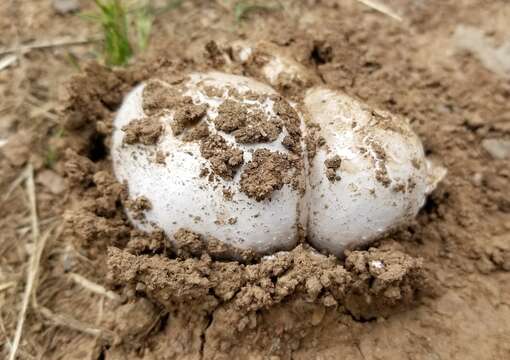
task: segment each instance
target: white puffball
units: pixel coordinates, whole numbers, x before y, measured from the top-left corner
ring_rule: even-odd
[[[405,119],[398,118],[386,112],[369,109],[358,101],[344,94],[323,88],[313,88],[306,92],[304,103],[312,121],[320,125],[320,133],[325,141],[325,145],[319,148],[311,163],[309,176],[310,194],[308,232],[308,240],[315,247],[340,256],[345,249],[361,245],[377,238],[392,229],[413,219],[425,201],[426,195],[436,185],[429,177],[429,171],[421,142]],[[326,160],[335,158],[340,161],[336,168],[330,169],[330,180],[326,175]]]
[[[114,171],[118,181],[127,183],[130,200],[143,196],[149,200],[151,208],[145,212],[145,220],[139,220],[131,209],[125,208],[130,219],[138,228],[146,230],[161,228],[172,242],[174,234],[180,229],[186,229],[206,236],[211,236],[227,244],[243,250],[253,250],[261,255],[294,247],[298,238],[299,209],[301,194],[287,184],[272,193],[271,198],[257,201],[239,190],[240,177],[244,167],[251,160],[253,151],[260,149],[289,153],[281,144],[285,131],[272,143],[237,144],[233,136],[217,130],[212,122],[218,115],[218,108],[224,100],[230,98],[228,90],[233,88],[242,94],[248,91],[264,95],[275,94],[274,90],[266,85],[245,77],[213,72],[204,74],[192,74],[186,82],[183,95],[190,96],[195,104],[208,104],[207,114],[202,121],[206,121],[211,134],[220,134],[226,141],[243,151],[244,163],[236,172],[232,180],[225,180],[218,177],[212,183],[207,177],[199,177],[203,167],[211,168],[208,162],[201,154],[198,142],[186,142],[174,135],[170,126],[174,115],[172,108],[158,120],[165,126],[163,133],[155,145],[131,144],[122,143],[126,133],[121,129],[135,120],[147,118],[142,106],[144,85],[137,86],[125,99],[114,121],[112,152]],[[237,100],[256,108],[275,120],[279,117],[273,111],[272,100],[245,100]],[[163,165],[154,161],[156,151],[168,154]],[[213,87],[220,90],[221,94],[207,95],[206,87]],[[228,189],[234,194],[231,200],[225,198],[223,189]],[[170,84],[162,83],[170,88]]]

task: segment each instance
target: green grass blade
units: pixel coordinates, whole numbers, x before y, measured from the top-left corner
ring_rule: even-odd
[[[102,27],[104,38],[103,49],[105,60],[107,64],[116,66],[126,64],[133,54],[133,51],[129,41],[127,13],[121,1],[119,0],[93,0],[99,9],[99,14],[93,14],[81,15],[85,18],[99,23]]]
[[[154,20],[154,16],[151,11],[149,7],[146,6],[137,11],[135,18],[135,22],[137,37],[137,42],[138,48],[141,52],[146,49],[148,45],[152,28],[152,25]]]
[[[100,24],[103,34],[103,54],[106,64],[114,66],[125,65],[134,54],[135,49],[141,51],[145,50],[148,46],[154,20],[156,16],[163,13],[179,7],[183,2],[183,0],[168,0],[165,6],[158,8],[152,8],[148,2],[143,6],[128,9],[121,0],[93,0],[98,9],[97,13],[80,14],[80,17]],[[130,40],[130,26],[135,26],[131,34],[137,37]]]

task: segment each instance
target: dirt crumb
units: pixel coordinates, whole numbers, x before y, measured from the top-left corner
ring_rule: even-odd
[[[127,144],[131,144],[140,143],[146,145],[153,145],[157,143],[164,130],[163,126],[158,117],[149,116],[143,119],[134,120],[122,128],[124,135],[123,142]]]
[[[320,133],[320,126],[317,124],[307,125],[307,131],[306,135],[304,139],[305,144],[308,158],[309,162],[314,158],[319,148],[325,145],[326,142],[324,137]]]
[[[340,168],[342,160],[341,159],[339,155],[336,155],[324,161],[324,162],[326,169],[326,176],[330,182],[340,181],[341,179],[340,175],[337,174],[337,170]]]
[[[174,135],[180,135],[185,129],[187,127],[195,124],[199,121],[206,115],[207,109],[207,104],[202,104],[198,105],[193,103],[191,97],[183,97],[181,102],[178,104],[171,126]]]
[[[88,125],[93,124],[97,121],[108,118],[109,111],[116,109],[122,101],[124,94],[138,80],[134,74],[127,74],[123,71],[115,71],[110,68],[101,65],[97,62],[88,62],[82,72],[74,76],[68,85],[69,95],[69,99],[65,109],[65,114],[64,125],[67,130],[82,130]]]
[[[125,248],[128,251],[132,254],[136,255],[147,254],[154,254],[163,253],[167,245],[167,240],[163,231],[161,230],[156,230],[149,233],[136,230],[132,230],[130,233],[130,238]]]
[[[411,161],[412,166],[417,170],[419,170],[421,167],[422,166],[422,162],[418,159],[417,158],[413,158]]]
[[[65,153],[66,162],[64,163],[65,168],[65,172],[70,182],[74,185],[79,185],[86,186],[92,183],[92,179],[95,169],[95,164],[91,160],[86,157],[78,155],[77,153],[70,149],[67,149]]]
[[[388,187],[391,185],[391,179],[389,176],[386,165],[387,157],[386,151],[384,149],[380,144],[374,141],[370,143],[370,144],[375,162],[376,170],[375,174],[376,180],[382,184],[383,186]]]
[[[231,189],[229,188],[223,188],[222,192],[225,200],[230,201],[233,199],[233,195],[234,195]]]
[[[135,343],[138,338],[145,335],[150,331],[158,317],[159,313],[155,305],[146,298],[140,297],[131,302],[122,305],[117,308],[114,315],[114,323],[115,329],[118,335],[125,339],[124,343],[127,344]]]
[[[243,151],[230,145],[228,145],[225,139],[219,135],[214,135],[202,140],[200,148],[202,156],[210,162],[212,171],[217,175],[227,180],[231,180],[233,177],[236,169],[244,163],[243,155]]]
[[[370,319],[382,314],[389,314],[399,303],[410,304],[420,293],[424,294],[433,291],[424,276],[422,259],[410,257],[399,251],[395,251],[371,248],[367,251],[353,251],[346,257],[345,266],[354,276],[361,275],[354,283],[347,299],[347,308],[357,319]],[[370,283],[364,282],[362,278],[366,279],[366,275],[371,278]]]
[[[272,142],[276,140],[281,132],[281,125],[276,118],[270,118],[265,114],[257,110],[256,112],[249,114],[246,126],[240,128],[234,131],[234,135],[238,143],[249,144],[255,143]]]
[[[215,98],[220,98],[223,96],[223,92],[220,88],[212,86],[208,86],[208,85],[203,87],[204,92],[208,97]]]
[[[173,235],[176,251],[177,256],[183,257],[187,258],[193,256],[201,255],[204,250],[204,245],[200,235],[188,230],[184,229],[180,229]]]
[[[282,119],[283,125],[287,131],[288,135],[284,139],[282,143],[288,150],[294,153],[299,154],[301,153],[301,139],[302,135],[300,125],[301,127],[301,121],[295,109],[291,106],[287,100],[280,96],[274,96],[273,99],[274,103],[273,108],[276,114]]]
[[[253,109],[252,106],[231,100],[226,100],[218,107],[218,115],[214,122],[217,129],[228,133],[232,132],[237,142],[247,144],[275,141],[281,132],[282,127],[277,118],[270,118],[258,109]]]
[[[207,123],[202,121],[203,122],[201,122],[195,126],[189,128],[184,132],[183,137],[183,141],[189,142],[202,140],[208,137],[210,133],[209,128]]]
[[[408,136],[412,135],[407,128],[406,125],[407,120],[403,119],[384,111],[378,110],[371,110],[371,118],[366,126],[377,127],[383,130],[390,131],[394,132],[403,136]]]
[[[293,166],[287,155],[277,152],[272,152],[266,149],[258,149],[253,154],[252,160],[247,164],[241,176],[240,189],[247,195],[259,201],[270,198],[273,192],[282,188],[284,184],[290,183],[292,174]]]
[[[171,87],[160,81],[156,80],[148,80],[143,90],[143,102],[142,106],[145,114],[149,116],[160,115],[163,110],[171,110],[178,104],[182,97],[176,87]]]
[[[159,116],[173,112],[173,119],[170,125],[174,134],[179,135],[188,127],[195,124],[205,116],[207,111],[207,104],[195,104],[191,97],[182,95],[183,91],[182,86],[169,86],[158,80],[149,80],[144,88],[143,97],[143,108],[145,113],[149,116]]]
[[[218,107],[218,116],[214,119],[214,123],[217,130],[223,131],[229,133],[240,128],[245,126],[247,119],[248,115],[246,106],[238,102],[233,100],[227,99]]]
[[[214,40],[213,40],[206,42],[205,49],[205,55],[206,59],[210,62],[213,67],[220,67],[225,64],[225,61],[224,56],[222,51],[218,45]]]
[[[123,184],[119,183],[109,171],[100,170],[94,174],[92,178],[97,192],[95,198],[93,207],[88,208],[98,215],[110,218],[114,217],[118,209],[120,202],[127,199],[127,187]]]
[[[165,165],[166,163],[166,159],[167,155],[164,151],[158,150],[157,149],[155,156],[155,162],[158,164]]]
[[[65,224],[65,232],[73,236],[75,246],[79,246],[86,250],[91,249],[91,256],[97,256],[99,251],[105,251],[107,246],[112,245],[125,246],[125,240],[129,233],[129,228],[122,220],[114,219],[110,219],[96,214],[85,209],[81,209],[76,211],[69,211],[64,214]]]
[[[181,258],[186,258],[195,257],[207,254],[214,259],[221,259],[234,258],[244,262],[252,260],[256,258],[255,252],[248,250],[243,250],[230,245],[226,244],[221,241],[210,236],[206,237],[192,231],[185,229],[180,229],[173,235],[173,240],[174,250],[177,256]]]
[[[127,200],[125,204],[126,207],[131,210],[131,211],[134,215],[133,217],[138,220],[142,220],[146,217],[145,216],[144,212],[152,209],[152,205],[150,201],[144,196],[140,196],[133,200]]]
[[[401,182],[400,182],[396,184],[392,187],[392,190],[397,193],[405,193],[406,191],[406,184]],[[412,182],[410,177],[408,180],[408,184],[411,185],[412,185]]]
[[[209,170],[207,167],[202,167],[200,171],[199,176],[200,178],[204,178],[208,176],[210,171]]]

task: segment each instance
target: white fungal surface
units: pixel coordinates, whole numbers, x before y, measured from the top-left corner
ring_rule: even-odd
[[[258,202],[238,190],[242,167],[231,180],[218,179],[212,183],[207,177],[199,177],[202,168],[209,167],[208,161],[201,156],[199,143],[185,142],[174,135],[170,127],[174,115],[171,111],[160,119],[165,131],[156,145],[123,144],[125,134],[122,128],[134,120],[146,118],[142,107],[144,84],[136,88],[127,96],[114,121],[112,152],[114,171],[118,181],[127,183],[130,198],[135,199],[142,196],[148,199],[153,208],[145,212],[145,220],[138,220],[130,209],[126,209],[131,221],[138,227],[145,230],[161,227],[171,240],[176,231],[182,228],[207,236],[211,236],[227,244],[243,250],[250,249],[263,254],[294,247],[298,238],[298,203],[301,196],[287,184],[268,199]],[[249,78],[219,73],[193,74],[186,85],[187,89],[183,95],[190,96],[196,104],[208,104],[207,120],[210,133],[218,133],[211,122],[218,114],[218,107],[228,96],[228,88],[233,88],[242,93],[249,91],[267,95],[276,93],[272,88]],[[250,162],[253,150],[263,148],[284,153],[288,152],[281,144],[281,137],[272,143],[262,143],[246,145],[236,144],[233,135],[222,133],[227,142],[244,150],[244,163]],[[270,100],[261,103],[256,100],[241,100],[253,105],[276,119]],[[208,85],[223,90],[222,97],[209,97],[204,90]],[[156,151],[167,153],[165,164],[156,163],[153,158]],[[232,201],[225,199],[223,189],[234,189]]]
[[[305,161],[305,170],[297,175],[306,177],[306,192],[302,194],[287,184],[272,193],[271,198],[257,201],[238,190],[242,171],[258,148],[289,154],[288,150],[282,145],[285,129],[272,143],[238,144],[233,135],[216,130],[212,122],[218,115],[218,108],[225,99],[229,99],[229,89],[235,89],[240,93],[277,94],[271,87],[246,77],[213,72],[204,74],[193,73],[186,83],[183,95],[190,96],[195,104],[208,104],[205,120],[212,134],[221,134],[229,144],[243,150],[244,164],[236,171],[232,180],[217,178],[213,183],[206,177],[200,177],[201,169],[211,167],[200,151],[198,142],[186,142],[174,135],[170,126],[174,116],[172,109],[159,118],[165,130],[155,145],[125,144],[123,127],[135,120],[146,118],[142,105],[144,85],[137,86],[126,98],[114,121],[112,153],[114,171],[118,181],[127,183],[130,199],[144,196],[152,205],[142,221],[127,207],[127,213],[134,225],[144,230],[163,229],[170,239],[180,229],[187,229],[205,236],[211,236],[228,245],[266,255],[293,248],[298,242],[298,228],[303,229],[310,244],[318,250],[341,256],[345,250],[374,240],[396,227],[413,219],[426,200],[426,195],[432,191],[445,174],[445,170],[426,159],[421,142],[406,120],[383,111],[370,109],[360,102],[342,93],[319,87],[308,90],[305,95],[301,113],[302,129],[306,133],[305,118],[320,126],[319,132],[325,141],[310,162]],[[255,107],[274,119],[278,119],[271,98],[263,100],[236,99],[242,103]],[[333,178],[327,171],[326,162],[336,157],[340,162],[333,170]],[[154,162],[156,151],[168,154],[165,164]],[[221,90],[221,95],[207,95],[206,88],[210,86]],[[233,200],[225,200],[224,189],[232,190]],[[243,57],[251,57],[251,51],[244,49]],[[306,159],[307,155],[303,149],[302,158]]]
[[[313,88],[306,93],[304,102],[312,120],[321,126],[320,134],[324,137],[326,144],[319,149],[310,166],[310,197],[308,231],[308,240],[316,247],[340,256],[347,247],[352,247],[371,241],[397,226],[414,218],[425,201],[428,188],[428,175],[423,148],[419,139],[405,120],[385,112],[369,109],[356,100],[346,95],[323,88]],[[339,176],[338,180],[330,181],[325,175],[325,161],[335,156],[339,156],[342,164],[336,171]]]

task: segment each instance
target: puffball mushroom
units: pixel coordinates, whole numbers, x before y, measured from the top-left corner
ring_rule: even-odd
[[[131,205],[126,207],[127,214],[134,225],[143,230],[162,229],[171,241],[179,229],[186,229],[207,237],[212,237],[234,248],[264,254],[294,248],[298,239],[298,224],[302,223],[300,207],[302,194],[288,182],[264,184],[266,188],[257,188],[258,184],[250,183],[249,175],[257,182],[257,171],[272,171],[266,168],[257,169],[267,156],[282,159],[281,167],[289,163],[292,154],[281,144],[288,132],[281,117],[275,111],[277,94],[271,87],[246,77],[211,72],[206,74],[193,73],[183,84],[173,85],[157,80],[138,86],[127,95],[115,119],[112,143],[112,155],[114,171],[118,180],[127,184]],[[302,170],[289,168],[289,178],[305,178]],[[139,214],[139,207],[146,203],[143,219]],[[265,189],[269,192],[270,198],[266,197]],[[272,187],[280,189],[271,193]]]
[[[421,142],[406,120],[384,111],[369,108],[358,101],[344,94],[323,88],[312,88],[305,93],[304,103],[312,121],[320,126],[320,133],[325,144],[319,148],[311,161],[309,175],[310,193],[308,229],[308,241],[315,247],[340,256],[346,248],[353,247],[374,240],[390,230],[413,219],[426,200],[426,195],[434,189],[437,182],[437,170],[426,160]]]
[[[246,77],[211,72],[191,74],[183,83],[173,85],[160,80],[153,80],[134,89],[125,99],[114,121],[112,152],[114,171],[118,180],[127,184],[130,200],[125,210],[133,224],[143,230],[162,229],[172,242],[179,229],[187,229],[237,249],[253,251],[261,256],[296,247],[301,233],[318,250],[341,256],[345,250],[371,241],[415,217],[429,193],[444,174],[443,168],[433,166],[425,157],[421,142],[406,120],[383,111],[370,109],[360,102],[342,93],[319,87],[307,90],[302,104],[290,104],[267,85]],[[314,145],[305,150],[305,138],[317,140]],[[229,257],[237,258],[233,249]]]

